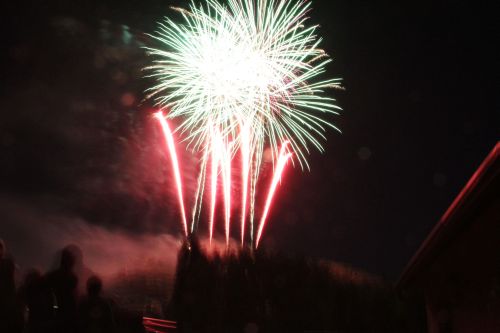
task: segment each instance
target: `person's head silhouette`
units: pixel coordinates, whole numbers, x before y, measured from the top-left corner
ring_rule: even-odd
[[[88,279],[87,284],[87,292],[89,297],[95,297],[99,296],[102,290],[102,281],[99,277],[95,276],[93,276]]]
[[[72,247],[71,246],[67,246],[62,250],[61,257],[61,265],[60,265],[62,269],[70,271],[74,268],[77,259]]]
[[[0,259],[2,259],[4,257],[6,250],[4,241],[1,238],[0,241]]]

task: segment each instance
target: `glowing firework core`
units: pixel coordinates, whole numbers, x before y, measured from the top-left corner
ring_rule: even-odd
[[[321,114],[337,114],[333,99],[323,94],[326,88],[338,87],[339,79],[317,79],[325,70],[325,65],[332,60],[318,46],[320,41],[315,34],[317,26],[306,26],[310,2],[303,0],[227,0],[226,5],[214,0],[207,0],[202,6],[191,2],[189,10],[173,8],[182,14],[183,23],[179,24],[166,17],[153,37],[164,46],[160,49],[148,48],[149,53],[155,56],[154,65],[148,68],[158,83],[148,90],[161,108],[169,110],[168,114],[157,112],[156,117],[160,120],[172,161],[185,233],[188,234],[188,224],[185,211],[179,165],[167,119],[180,118],[176,131],[194,152],[201,155],[201,166],[191,224],[191,232],[195,231],[200,214],[207,175],[210,183],[209,236],[213,237],[218,177],[222,178],[222,195],[224,199],[225,237],[229,242],[231,217],[231,189],[235,156],[241,160],[241,214],[240,219],[241,243],[244,244],[248,219],[251,244],[259,244],[275,191],[287,161],[297,162],[302,167],[308,167],[306,158],[310,144],[322,152],[322,147],[318,139],[323,138],[326,127],[336,128],[329,122],[321,118]],[[255,197],[264,149],[268,145],[271,151],[274,173],[259,225],[254,229]]]

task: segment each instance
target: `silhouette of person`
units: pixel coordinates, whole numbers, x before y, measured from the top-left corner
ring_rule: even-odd
[[[54,296],[54,300],[53,307],[55,310],[56,323],[55,332],[67,333],[71,333],[75,332],[75,328],[77,304],[77,294],[78,278],[74,271],[77,257],[72,246],[67,246],[62,250],[61,255],[60,267],[54,271],[48,274],[46,278],[48,285]]]
[[[15,270],[15,266],[14,262],[10,259],[6,258],[6,247],[4,242],[0,238],[0,294],[2,297],[2,299],[15,295],[15,283],[13,278]]]
[[[102,280],[96,276],[91,276],[87,282],[87,296],[81,302],[78,309],[79,317],[79,333],[107,333],[115,331],[115,326],[112,309],[108,301],[101,296],[102,286]]]
[[[9,258],[6,258],[6,247],[4,242],[0,238],[0,332],[6,332],[13,333],[22,332],[23,326],[23,317],[21,307],[19,302],[17,299],[15,281],[15,264],[13,260]]]
[[[73,270],[77,277],[79,282],[77,289],[77,296],[80,297],[85,295],[87,290],[86,289],[86,282],[90,277],[96,275],[84,264],[84,258],[82,250],[76,245],[72,244],[65,247],[74,255],[75,261],[74,269]]]
[[[42,275],[40,271],[36,269],[31,269],[26,275],[22,286],[19,291],[19,294],[23,301],[28,313],[26,327],[26,332],[31,333],[49,333],[53,332],[54,319],[53,296],[45,278]]]

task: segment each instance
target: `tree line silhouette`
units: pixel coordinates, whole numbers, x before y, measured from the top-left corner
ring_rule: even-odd
[[[180,249],[172,303],[173,310],[180,330],[184,332],[244,332],[248,333],[265,332],[395,332],[424,332],[425,321],[420,304],[401,302],[391,284],[381,279],[345,267],[341,269],[325,262],[258,251],[243,250],[230,252],[226,254],[210,254],[203,250],[197,240],[193,238]]]

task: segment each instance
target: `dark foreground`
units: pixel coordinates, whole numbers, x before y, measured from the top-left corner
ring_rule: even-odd
[[[222,256],[216,255],[209,255],[200,249],[195,240],[189,246],[185,245],[180,251],[172,304],[174,314],[180,330],[186,332],[385,332],[423,332],[425,318],[418,303],[404,303],[400,301],[391,284],[381,279],[339,264],[329,263],[262,253],[240,252]]]
[[[170,282],[167,277],[154,276],[154,271],[125,275],[113,287],[107,286],[105,292],[103,281],[83,263],[81,250],[75,245],[68,246],[61,251],[58,267],[45,273],[35,269],[29,270],[20,284],[16,289],[15,276],[16,266],[13,260],[5,256],[5,245],[1,243],[0,282],[0,332],[17,333],[75,333],[120,332],[127,333],[150,332],[243,332],[247,333],[268,332],[340,332],[344,333],[371,332],[421,332],[425,330],[422,308],[418,302],[401,302],[391,284],[380,278],[338,263],[287,257],[282,255],[242,250],[220,254],[216,252],[210,254],[201,249],[195,238],[180,249],[173,290],[170,294],[164,286]]]

